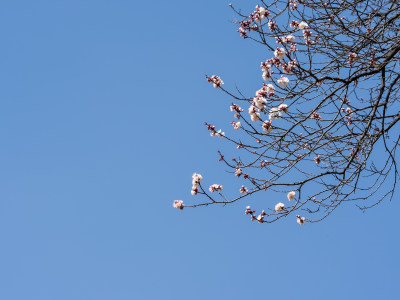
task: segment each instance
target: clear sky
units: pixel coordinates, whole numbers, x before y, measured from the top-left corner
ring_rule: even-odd
[[[144,1],[100,0],[38,1],[17,0],[0,2],[0,140],[0,299],[10,300],[203,299],[352,299],[400,299],[400,245],[398,227],[399,197],[364,213],[352,205],[344,205],[322,223],[300,226],[293,220],[286,219],[271,225],[253,223],[244,214],[245,202],[226,207],[177,210],[172,208],[172,200],[197,201],[190,194],[192,172],[202,173],[206,184],[238,184],[217,161],[217,150],[224,146],[221,140],[211,138],[202,122],[213,122],[220,128],[228,128],[231,117],[228,107],[231,100],[205,81],[204,74],[221,75],[227,87],[237,84],[244,92],[252,95],[259,86],[261,77],[259,63],[266,58],[266,50],[241,39],[231,21],[235,17],[225,1]],[[254,8],[257,2],[242,1],[232,3],[245,8]]]

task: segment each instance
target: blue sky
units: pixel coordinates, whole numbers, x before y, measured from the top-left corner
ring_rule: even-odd
[[[2,43],[0,50],[0,183],[0,299],[15,300],[154,299],[246,299],[253,296],[268,299],[398,299],[400,270],[398,227],[399,197],[364,213],[352,205],[344,205],[322,223],[300,226],[291,219],[267,226],[251,222],[244,214],[245,202],[223,207],[177,210],[172,208],[172,200],[195,201],[190,194],[192,172],[202,173],[207,183],[233,184],[233,180],[217,162],[217,150],[224,146],[220,140],[210,138],[202,122],[214,122],[218,127],[227,128],[232,118],[228,108],[231,99],[211,87],[204,79],[204,74],[220,74],[228,87],[237,84],[245,93],[253,94],[260,84],[259,62],[265,59],[265,50],[241,39],[231,21],[235,17],[225,1],[106,1],[3,1],[0,5],[0,32]],[[236,6],[253,9],[257,2],[239,1]]]

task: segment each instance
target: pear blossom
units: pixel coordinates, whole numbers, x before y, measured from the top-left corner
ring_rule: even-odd
[[[277,203],[275,206],[275,210],[278,214],[279,213],[284,210],[285,207],[283,203]]]
[[[280,48],[278,46],[274,52],[275,57],[279,59],[283,59],[286,53],[284,48]]]
[[[305,22],[303,21],[298,24],[298,28],[303,29],[306,27],[308,27],[308,24]]]
[[[281,104],[278,106],[278,110],[281,112],[287,113],[288,111],[288,105],[284,104]]]
[[[272,108],[269,113],[269,118],[270,120],[274,119],[278,119],[281,118],[281,114],[282,115],[278,108]]]
[[[289,79],[286,77],[281,76],[281,78],[277,80],[278,84],[279,84],[284,87],[286,87],[289,83]]]
[[[294,200],[296,195],[295,191],[290,191],[287,195],[288,200],[290,201]]]
[[[184,206],[183,201],[181,200],[175,200],[173,203],[173,207],[178,209],[183,210]]]
[[[303,225],[304,225],[306,220],[305,217],[300,217],[300,215],[296,215],[297,221],[298,224]]]

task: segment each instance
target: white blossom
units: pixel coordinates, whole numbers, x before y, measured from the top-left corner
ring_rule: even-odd
[[[240,177],[242,173],[242,169],[240,168],[236,168],[235,172],[235,176],[238,177]]]
[[[290,191],[287,195],[287,197],[289,201],[294,200],[296,195],[295,191]]]
[[[235,130],[237,130],[241,127],[241,123],[239,122],[233,122],[233,126]]]
[[[213,193],[213,192],[218,191],[222,191],[223,189],[222,185],[216,184],[214,184],[209,187],[209,191]]]
[[[253,102],[256,107],[260,110],[263,111],[265,108],[265,104],[267,104],[267,100],[266,99],[262,97],[256,96],[255,98],[254,96]]]
[[[285,50],[284,48],[280,48],[278,46],[274,52],[275,57],[279,59],[283,59],[285,54],[286,54]]]
[[[295,39],[295,36],[291,35],[289,35],[283,38],[284,43],[285,42],[288,43],[290,43],[288,42],[293,43]]]
[[[263,72],[262,77],[264,80],[264,81],[268,81],[272,78],[271,73],[271,71],[269,70],[267,70]]]
[[[224,131],[223,133],[221,129],[217,131],[216,134],[217,136],[221,137],[221,138],[225,136],[225,135]]]
[[[304,224],[306,220],[305,217],[300,217],[300,215],[298,215],[296,216],[297,220],[297,223],[301,225],[305,225]]]
[[[286,77],[281,76],[281,78],[277,80],[278,84],[279,84],[283,87],[286,87],[289,83],[289,79]]]
[[[178,209],[183,210],[184,206],[183,201],[181,200],[175,200],[173,203],[173,207]]]
[[[262,127],[265,133],[267,134],[271,133],[272,129],[271,121],[266,120],[266,121],[263,122]]]
[[[283,210],[284,210],[285,207],[283,203],[277,203],[275,206],[275,210],[278,214],[279,213]]]
[[[269,118],[270,120],[275,119],[279,119],[281,116],[282,115],[278,108],[272,108],[269,113]]]
[[[300,22],[298,26],[300,30],[301,28],[301,30],[304,29],[306,27],[308,27],[308,24],[306,22],[302,21],[303,22]]]
[[[270,93],[274,93],[275,91],[275,87],[271,84],[267,84],[264,86],[264,90],[269,94]]]
[[[222,80],[219,76],[214,75],[212,76],[211,77],[209,81],[213,83],[214,88],[218,88],[223,87],[221,86],[225,83]]]
[[[192,188],[191,193],[192,195],[196,195],[198,192],[198,188],[200,184],[200,183],[203,179],[202,175],[195,173],[192,176]]]
[[[251,119],[253,122],[257,122],[260,118],[260,114],[257,112],[257,108],[253,105],[252,104],[249,108],[249,112]]]
[[[241,194],[244,194],[248,192],[248,189],[242,185],[242,186],[239,191],[240,191]]]
[[[281,112],[287,113],[288,111],[288,105],[284,104],[281,104],[278,106],[278,110]]]

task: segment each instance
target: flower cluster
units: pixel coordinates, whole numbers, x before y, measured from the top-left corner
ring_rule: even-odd
[[[295,0],[290,0],[290,1],[289,3],[292,11],[296,10],[298,7],[297,1]]]
[[[286,87],[289,83],[289,79],[287,77],[281,76],[281,78],[277,80],[278,84],[279,84],[283,87]]]
[[[271,126],[272,122],[269,120],[267,120],[263,122],[262,127],[265,133],[267,134],[271,133],[272,129],[272,124]]]
[[[192,195],[196,195],[198,192],[198,188],[200,185],[200,183],[203,179],[202,175],[195,173],[192,176],[192,188],[191,193]]]
[[[235,130],[237,130],[241,127],[241,123],[239,122],[231,122],[232,125]]]
[[[253,18],[255,22],[260,22],[265,19],[265,17],[270,15],[270,12],[263,7],[261,7],[258,5],[256,6],[256,10],[252,15],[251,13],[250,18]]]
[[[305,224],[306,218],[304,217],[300,217],[300,215],[296,215],[297,221],[298,224],[303,225]]]
[[[217,131],[215,130],[215,126],[214,126],[210,124],[206,123],[204,124],[208,127],[207,128],[210,132],[210,136],[215,137],[213,136],[218,136],[222,138],[223,136],[224,138],[225,134],[221,129]]]
[[[175,200],[173,203],[173,207],[179,209],[179,210],[183,210],[184,206],[184,205],[182,200]]]
[[[242,173],[242,169],[238,167],[237,167],[235,171],[235,175],[236,177],[240,177]]]
[[[294,60],[286,64],[286,63],[282,65],[283,73],[288,74],[292,74],[295,69],[297,65],[297,62],[294,58]]]
[[[242,186],[239,191],[240,191],[241,194],[244,194],[248,192],[248,189],[242,185]]]
[[[206,75],[206,78],[208,82],[213,83],[214,88],[221,88],[224,83],[221,79],[221,78],[215,75],[211,76],[211,77]]]
[[[267,62],[261,62],[261,66],[260,64],[261,69],[263,72],[262,77],[265,81],[269,81],[272,77],[273,71],[271,71],[271,65]]]
[[[275,21],[269,20],[268,22],[268,26],[271,32],[275,31],[275,30],[277,27],[277,23]]]
[[[230,111],[234,111],[235,113],[234,117],[238,119],[240,119],[240,116],[241,112],[245,111],[239,106],[233,103],[232,102],[232,106],[230,106]]]
[[[270,120],[274,119],[278,119],[281,118],[282,114],[279,110],[278,108],[271,108],[271,110],[269,112],[269,118]]]
[[[356,53],[350,53],[348,56],[348,63],[351,67],[352,65],[356,60],[357,56],[357,55]]]
[[[284,104],[280,104],[278,107],[278,111],[285,113],[288,113],[288,105]]]
[[[264,218],[266,214],[264,210],[263,210],[260,215],[258,215],[256,219],[258,223],[262,223],[264,220]]]
[[[310,117],[310,119],[322,120],[322,118],[319,113],[315,112],[313,112]]]
[[[251,219],[252,221],[256,220],[260,223],[265,222],[264,219],[267,214],[266,214],[264,210],[261,213],[261,214],[256,217],[256,210],[252,210],[249,205],[248,207],[247,205],[245,212],[246,215],[250,214],[252,218]],[[286,208],[284,203],[280,202],[276,204],[274,208],[275,212],[279,214],[283,212]],[[295,199],[296,193],[295,191],[290,191],[287,195],[288,200],[291,201]],[[297,222],[302,225],[304,224],[306,220],[303,216],[303,218],[297,216]],[[242,188],[244,188],[243,185]]]
[[[258,122],[256,121],[260,120],[260,114],[258,113],[257,108],[253,105],[252,104],[249,108],[249,113],[250,117],[253,122]]]
[[[290,27],[296,29],[299,27],[299,22],[298,22],[294,20],[292,22],[291,20]]]
[[[341,108],[341,111],[346,113],[347,114],[343,117],[348,120],[348,123],[346,124],[351,125],[352,123],[353,114],[352,111],[350,107],[345,108],[347,109]]]
[[[222,185],[216,184],[214,184],[209,187],[209,191],[213,193],[213,192],[218,191],[222,191],[223,188]]]
[[[302,21],[298,24],[298,28],[302,30],[307,27],[308,27],[308,24],[306,22]]]
[[[274,54],[276,58],[281,60],[282,59],[283,59],[286,53],[284,48],[280,48],[278,46],[274,52]]]

